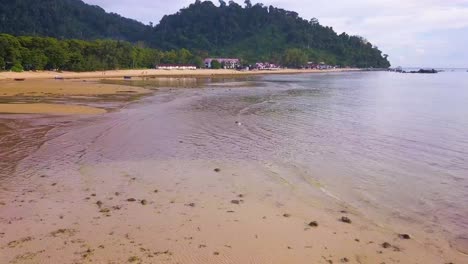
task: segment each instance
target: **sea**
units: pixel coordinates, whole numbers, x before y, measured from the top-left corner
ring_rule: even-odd
[[[28,177],[36,171],[46,169],[59,172],[65,167],[82,164],[123,161],[170,159],[220,159],[232,162],[249,161],[298,169],[301,173],[301,180],[291,173],[281,176],[296,185],[317,185],[323,194],[353,209],[382,226],[400,226],[427,237],[437,234],[455,243],[468,241],[468,72],[464,69],[446,70],[437,74],[404,74],[392,72],[345,72],[285,75],[270,75],[236,78],[168,78],[162,85],[160,80],[145,80],[145,86],[160,89],[155,94],[107,115],[76,120],[59,119],[53,129],[49,130],[39,147],[18,161],[15,172],[3,178]],[[38,141],[37,137],[21,138],[22,144],[1,145],[5,149],[14,147],[18,151],[27,140]]]

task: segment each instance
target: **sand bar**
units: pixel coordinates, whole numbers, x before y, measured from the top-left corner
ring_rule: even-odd
[[[19,103],[21,104],[0,104],[0,113],[4,113],[27,114],[73,114],[99,114],[106,113],[106,110],[98,108],[87,106],[76,105],[60,104],[53,104],[41,103],[31,104],[27,103],[25,104]]]
[[[81,95],[85,96],[123,94],[123,93],[140,94],[149,93],[149,90],[143,88],[109,84],[102,84],[95,81],[78,81],[46,80],[26,80],[21,82],[8,80],[0,81],[0,97],[23,96],[41,97],[46,96],[76,96]]]

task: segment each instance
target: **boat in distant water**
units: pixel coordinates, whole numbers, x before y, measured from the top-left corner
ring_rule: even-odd
[[[25,81],[25,78],[15,78],[14,81]]]

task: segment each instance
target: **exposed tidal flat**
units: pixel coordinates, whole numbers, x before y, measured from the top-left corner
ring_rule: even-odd
[[[3,115],[0,120],[0,263],[333,263],[467,263],[468,157],[468,90],[464,73],[443,73],[432,76],[406,75],[384,72],[359,72],[293,75],[277,75],[209,80],[196,78],[182,79],[134,80],[130,87],[158,90],[134,103],[106,114],[89,116]]]

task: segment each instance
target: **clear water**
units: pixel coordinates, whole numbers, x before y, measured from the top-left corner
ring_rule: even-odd
[[[64,168],[78,164],[110,161],[178,158],[240,160],[251,160],[300,168],[304,175],[303,182],[295,180],[295,184],[304,185],[319,182],[325,193],[356,209],[377,222],[387,225],[398,225],[430,235],[435,232],[445,235],[449,239],[468,236],[468,72],[458,71],[427,75],[380,72],[287,75],[272,75],[245,80],[211,84],[203,84],[203,88],[170,90],[161,92],[123,110],[76,124],[71,127],[61,127],[51,134],[58,135],[44,144],[35,154],[24,160],[18,168],[18,174],[26,174],[45,169],[60,173]],[[283,175],[286,179],[295,175]]]

